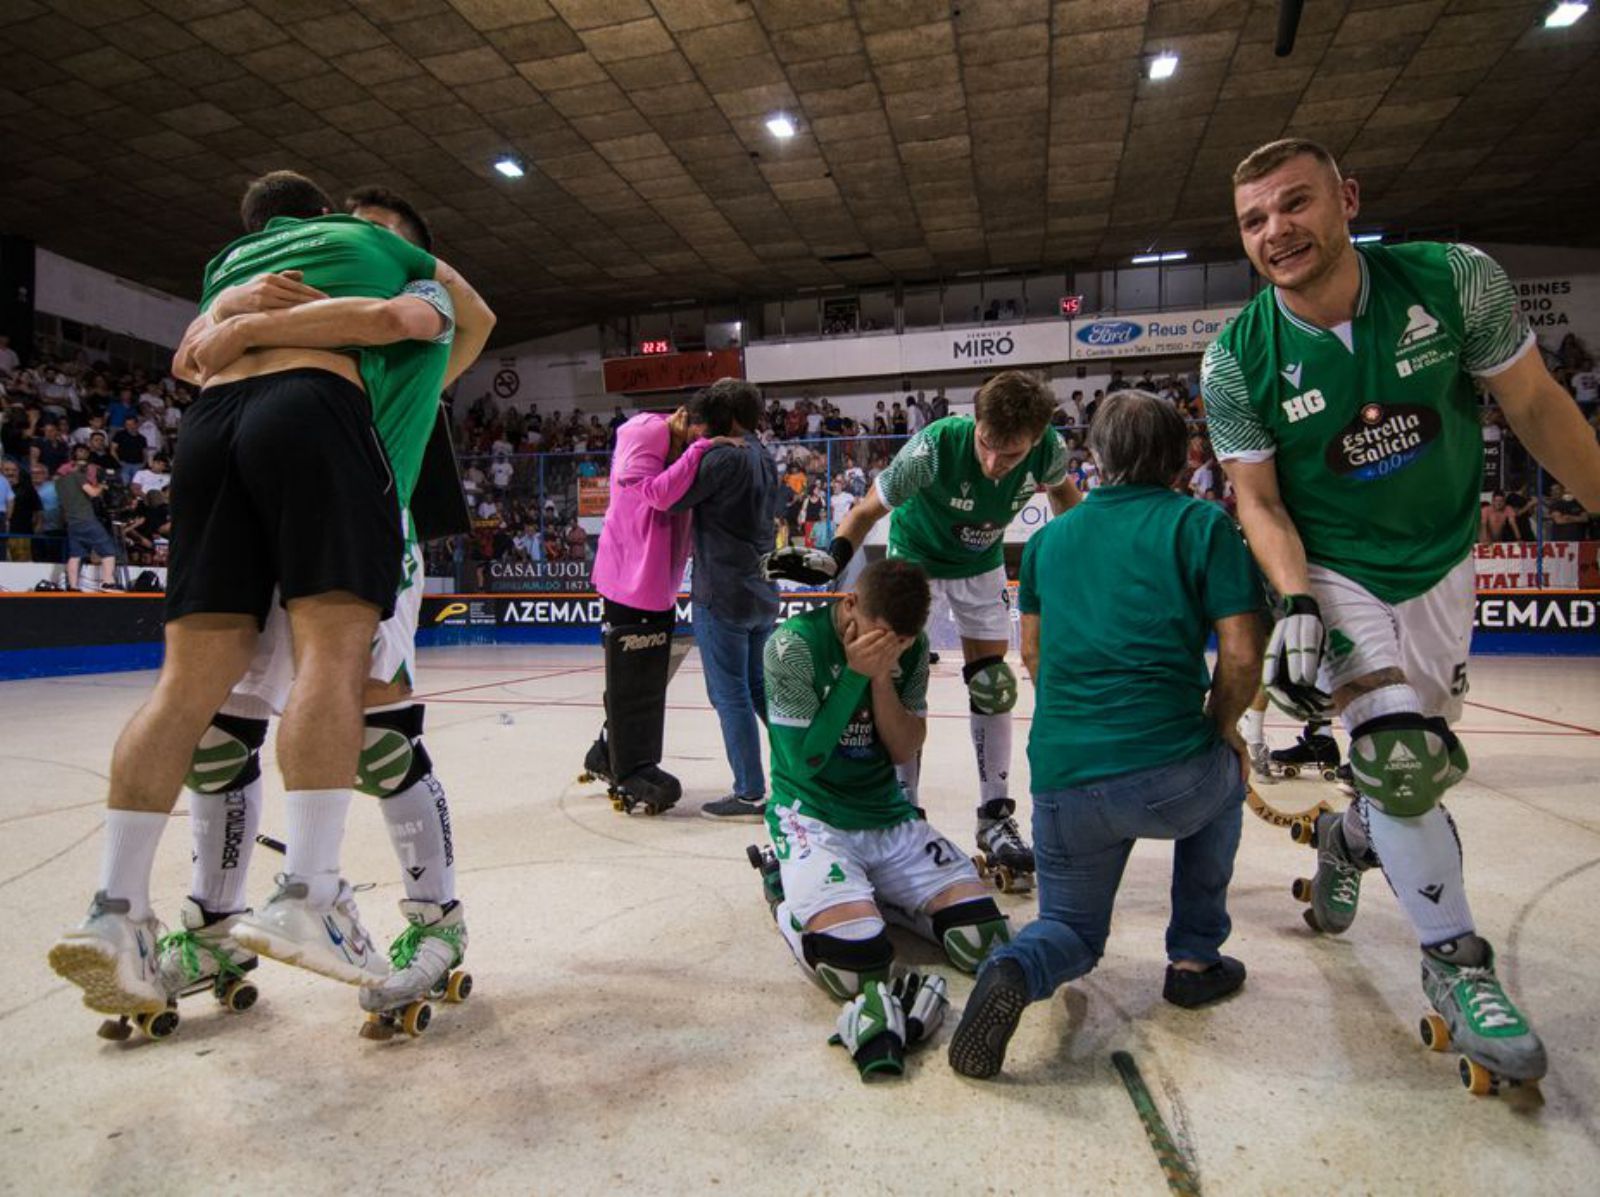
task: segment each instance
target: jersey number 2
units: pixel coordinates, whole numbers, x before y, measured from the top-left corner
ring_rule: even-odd
[[[955,862],[957,854],[952,845],[945,838],[939,838],[928,842],[925,846],[925,852],[933,857],[934,864],[938,867],[945,867]]]

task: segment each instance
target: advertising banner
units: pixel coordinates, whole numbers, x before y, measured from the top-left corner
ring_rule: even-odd
[[[591,567],[588,562],[570,561],[493,561],[485,569],[490,591],[499,592],[592,593]]]
[[[587,477],[581,476],[577,479],[578,501],[578,513],[580,517],[604,517],[609,503],[609,476]]]
[[[1227,308],[1170,312],[1144,316],[1110,316],[1087,319],[1076,319],[1071,322],[1071,359],[1076,361],[1125,357],[1200,354],[1243,308]]]
[[[1600,585],[1595,569],[1597,542],[1547,542],[1543,545],[1542,584],[1540,577],[1540,547],[1536,542],[1485,544],[1474,546],[1476,585],[1479,590],[1512,590],[1542,588],[1551,589],[1575,589]]]
[[[609,359],[602,366],[605,391],[613,394],[702,388],[723,377],[741,378],[745,376],[742,355],[736,348],[716,351],[692,352]]]

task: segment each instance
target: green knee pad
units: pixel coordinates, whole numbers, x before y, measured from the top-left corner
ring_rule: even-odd
[[[1435,807],[1445,792],[1464,777],[1470,765],[1464,748],[1443,719],[1407,713],[1380,717],[1360,725],[1352,733],[1349,761],[1357,791],[1385,813],[1400,818],[1419,817]]]
[[[406,790],[431,771],[431,761],[421,741],[424,708],[419,703],[402,709],[371,712],[366,716],[363,745],[358,761],[356,789],[368,795],[384,798]]]
[[[954,966],[969,974],[976,973],[982,962],[995,947],[1010,941],[1009,924],[992,898],[987,897],[959,902],[931,914],[934,933]]]
[[[219,713],[213,717],[195,750],[184,785],[201,794],[218,794],[241,788],[260,777],[259,750],[264,742],[267,729],[267,720],[246,718]]]
[[[966,665],[963,670],[963,678],[968,688],[971,711],[983,715],[1000,715],[1011,711],[1016,704],[1018,693],[1018,679],[1002,657],[986,657]]]

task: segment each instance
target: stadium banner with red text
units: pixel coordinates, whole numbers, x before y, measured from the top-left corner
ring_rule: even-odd
[[[607,359],[602,364],[604,387],[608,393],[618,394],[703,388],[720,378],[745,378],[743,355],[736,348],[715,351],[691,352]]]
[[[1542,546],[1534,542],[1481,544],[1474,547],[1476,586],[1479,591],[1549,589],[1567,590],[1600,588],[1600,568],[1596,568],[1600,541],[1547,541]]]
[[[609,505],[610,478],[604,475],[592,477],[581,476],[577,478],[578,512],[579,517],[603,517]]]

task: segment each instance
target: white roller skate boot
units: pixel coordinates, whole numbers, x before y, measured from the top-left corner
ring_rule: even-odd
[[[1276,784],[1278,778],[1273,772],[1271,752],[1264,740],[1246,744],[1251,766],[1252,777],[1255,783],[1269,785]]]
[[[976,838],[979,851],[977,862],[980,874],[992,880],[996,888],[1004,892],[1022,892],[1032,888],[1035,869],[1034,852],[1022,837],[1014,817],[1008,814],[1003,817],[979,817]]]
[[[463,908],[459,900],[442,905],[426,901],[402,900],[399,905],[408,925],[390,946],[389,959],[394,971],[379,985],[360,990],[360,1005],[370,1016],[361,1033],[365,1038],[388,1039],[401,1030],[413,1036],[423,1033],[431,1020],[430,999],[454,1003],[464,1001],[472,991],[472,975],[456,968],[463,960],[468,941]]]
[[[258,959],[255,953],[240,946],[232,935],[235,922],[246,912],[219,914],[209,911],[191,897],[186,898],[180,910],[181,929],[161,939],[159,966],[163,983],[173,999],[209,990],[230,1010],[241,1011],[253,1005],[258,995],[257,987],[245,976],[257,967]]]
[[[129,917],[130,903],[125,899],[109,899],[103,891],[96,893],[83,924],[65,932],[47,954],[53,971],[83,989],[83,1003],[90,1009],[110,1015],[159,1014],[168,1008],[167,994],[162,985],[158,967],[158,945],[164,929],[154,916],[138,922]]]
[[[279,874],[277,891],[259,911],[245,913],[234,920],[233,937],[242,948],[351,984],[369,986],[382,984],[389,976],[384,959],[361,922],[351,886],[341,879],[335,901],[326,908],[314,907],[309,901],[307,883],[291,875]]]

